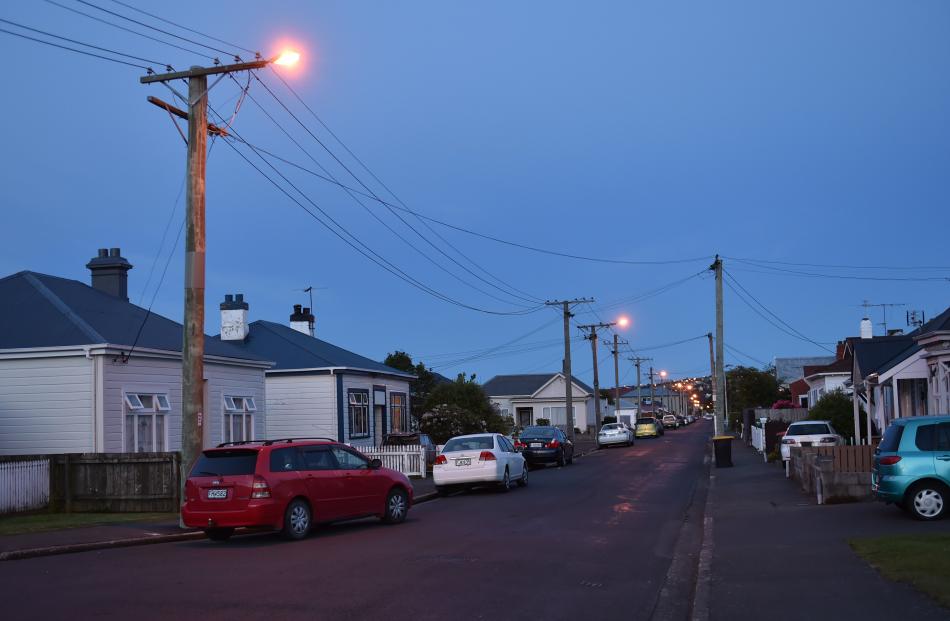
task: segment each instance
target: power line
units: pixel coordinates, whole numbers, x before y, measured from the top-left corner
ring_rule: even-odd
[[[731,259],[743,264],[749,265],[767,270],[774,275],[774,273],[785,273],[798,276],[830,279],[849,280],[872,281],[923,282],[950,282],[950,277],[942,276],[912,277],[882,276],[865,276],[842,274],[829,274],[797,270],[778,267],[752,261],[740,259]]]
[[[463,308],[493,315],[523,315],[541,310],[544,306],[540,304],[537,308],[520,311],[496,311],[482,308],[465,303],[441,293],[414,278],[366,246],[288,179],[259,154],[254,153],[305,200],[322,214],[333,226],[329,224],[308,208],[245,156],[230,140],[225,140],[226,144],[267,180],[308,214],[345,243],[371,261],[402,280],[434,297]],[[213,114],[223,121],[223,117],[209,106]],[[238,134],[232,129],[232,133],[240,139]]]
[[[47,3],[68,11],[78,14],[93,20],[156,42],[209,59],[215,60],[215,58],[204,53],[172,43],[126,27],[104,19],[72,7],[64,5],[54,0],[43,0]]]
[[[148,71],[149,67],[142,65],[121,60],[90,52],[36,38],[31,36],[0,28],[0,32],[25,39],[53,47],[96,58],[120,64],[142,69]]]
[[[727,285],[742,301],[761,317],[781,331],[793,337],[803,341],[811,343],[827,351],[832,352],[827,346],[808,337],[791,326],[766,307],[736,280],[732,274],[724,270],[724,274],[729,280],[724,281]],[[760,311],[747,300],[745,296],[747,296],[752,300],[763,310],[776,320],[774,321]],[[740,288],[733,287],[733,283]],[[740,293],[739,288],[745,293]]]
[[[724,347],[732,352],[762,365],[763,366],[768,366],[768,363],[761,360],[743,352],[731,346],[727,343],[724,343]]]
[[[667,348],[694,341],[707,338],[707,334],[705,333],[698,336],[688,338],[663,344],[644,347],[639,347],[633,348],[632,346],[627,348],[627,353],[636,354],[639,352],[648,351]]]
[[[227,55],[233,56],[237,58],[237,54],[211,46],[202,43],[173,33],[126,16],[93,3],[86,0],[74,0],[77,2],[127,21],[150,29],[189,43]]]
[[[241,46],[212,36],[148,12],[119,0],[110,0],[115,3],[144,15],[187,31],[197,34],[206,38],[252,54],[259,54],[255,51]]]
[[[724,257],[731,260],[755,263],[760,263],[806,267],[818,267],[842,269],[888,270],[893,271],[938,270],[950,270],[950,266],[894,266],[872,265],[852,265],[813,263],[792,262],[752,258]]]
[[[0,18],[1,22],[40,34],[79,45],[121,56],[132,59],[161,66],[171,66],[166,63],[141,57],[110,49],[82,42],[77,40],[62,36],[11,21],[6,19]]]
[[[376,220],[396,237],[437,268],[464,284],[489,297],[501,302],[525,308],[530,308],[499,297],[469,282],[445,267],[403,236],[352,193],[348,192],[351,198]],[[272,116],[254,96],[248,93],[247,97],[263,112],[271,122],[324,172],[335,180],[332,174],[302,145]],[[538,300],[525,299],[526,301],[538,304]],[[501,290],[506,294],[511,295],[508,291]],[[272,96],[277,96],[270,90]],[[494,286],[491,282],[486,284]],[[485,282],[477,275],[473,274]]]

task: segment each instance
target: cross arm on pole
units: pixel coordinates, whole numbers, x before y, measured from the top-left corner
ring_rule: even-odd
[[[163,109],[177,117],[188,121],[188,115],[185,111],[154,96],[148,96],[147,101],[158,107]],[[208,122],[208,133],[224,137],[228,135],[228,131]]]
[[[153,74],[140,77],[140,83],[145,84],[157,82],[165,82],[180,79],[187,79],[193,77],[235,72],[264,68],[272,61],[263,59],[254,61],[227,65],[221,65],[210,67],[193,67],[191,70],[166,73],[162,74]]]

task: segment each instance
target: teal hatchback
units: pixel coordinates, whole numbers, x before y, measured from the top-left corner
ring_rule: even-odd
[[[899,505],[920,520],[936,520],[946,515],[950,501],[950,416],[921,416],[894,420],[887,429],[875,453],[872,475],[872,491],[878,500]]]

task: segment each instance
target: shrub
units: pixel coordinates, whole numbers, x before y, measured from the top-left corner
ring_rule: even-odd
[[[537,419],[536,420],[536,425],[541,426],[550,426],[550,420],[545,418],[539,418]]]
[[[808,414],[808,420],[826,420],[830,421],[836,432],[848,440],[854,437],[854,428],[853,405],[851,397],[839,389],[825,394],[818,401],[811,409]],[[862,435],[866,434],[866,417],[862,408],[859,415]]]

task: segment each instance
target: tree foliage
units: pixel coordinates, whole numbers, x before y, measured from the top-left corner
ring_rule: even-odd
[[[401,371],[414,374],[416,378],[410,381],[410,413],[417,425],[420,421],[425,410],[424,407],[426,402],[438,382],[438,376],[422,362],[414,363],[410,355],[402,351],[395,351],[387,355],[384,364]]]
[[[810,410],[808,414],[808,420],[828,420],[837,432],[847,440],[853,439],[854,433],[853,403],[851,397],[839,389],[824,394]],[[862,435],[866,434],[866,417],[862,408],[859,414]]]
[[[480,385],[474,381],[474,375],[470,380],[461,375],[455,382],[440,384],[433,389],[423,407],[425,413],[421,417],[420,426],[422,431],[429,434],[437,444],[442,444],[455,435],[486,432],[510,434],[513,423],[510,417],[503,417]]]
[[[730,419],[736,422],[741,421],[741,413],[744,409],[758,407],[767,408],[784,396],[774,373],[770,369],[762,370],[751,367],[739,366],[726,371],[727,399]]]

